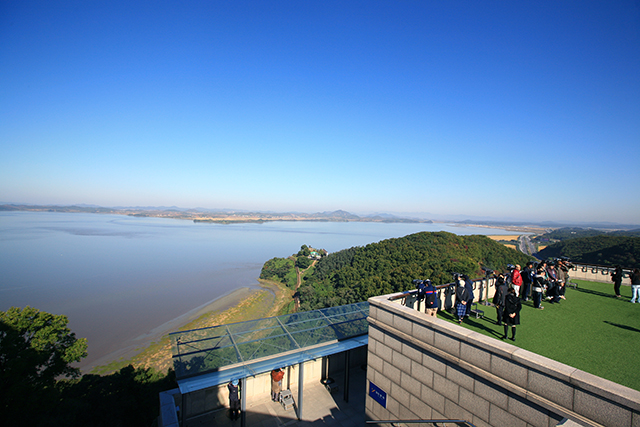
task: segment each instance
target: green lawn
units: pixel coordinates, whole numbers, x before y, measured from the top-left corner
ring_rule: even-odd
[[[630,286],[622,286],[622,298],[614,298],[613,283],[603,283],[572,280],[578,284],[578,289],[568,288],[566,294],[566,299],[555,305],[543,301],[544,310],[535,310],[531,301],[524,302],[521,314],[521,324],[517,328],[516,340],[514,345],[640,391],[640,303],[630,304],[631,290]],[[466,319],[463,326],[488,336],[499,338],[503,335],[503,328],[495,324],[496,312],[494,307],[478,305],[485,313],[485,317],[480,319]],[[445,312],[437,314],[442,318],[454,322],[453,317]]]

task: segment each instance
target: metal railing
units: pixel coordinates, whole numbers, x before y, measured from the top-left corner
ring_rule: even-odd
[[[473,291],[479,290],[479,297],[478,302],[484,305],[488,305],[489,293],[489,287],[495,283],[496,278],[492,275],[485,275],[487,276],[474,279],[472,279],[473,283]],[[405,304],[407,298],[410,297],[416,298],[419,290],[413,289],[393,296],[388,299],[391,301],[395,301],[403,298],[402,304]],[[443,290],[453,295],[455,292],[456,283],[453,282],[439,285],[434,285],[438,292],[438,298],[441,299]]]
[[[579,270],[584,273],[591,271],[594,275],[599,273],[604,276],[609,275],[615,270],[615,267],[602,265],[591,263],[572,263],[574,267],[569,270],[575,271]],[[632,268],[622,268],[622,274],[623,278],[629,278],[633,270]]]
[[[599,274],[604,282],[609,282],[611,273],[615,270],[615,267],[590,263],[572,263],[572,267],[568,271],[580,272],[585,273],[589,272],[595,275]],[[483,277],[472,279],[474,291],[479,290],[479,295],[478,304],[491,305],[488,303],[489,297],[489,288],[495,284],[495,276],[491,275],[487,275]],[[391,297],[388,299],[394,301],[402,299],[403,305],[408,297],[416,298],[418,293],[417,289],[413,289]],[[438,292],[438,298],[442,297],[441,291],[453,293],[453,289],[454,291],[457,284],[453,282],[439,285],[434,285]],[[633,270],[632,268],[623,268],[623,279],[629,279]],[[568,283],[568,285],[575,285],[574,283]]]

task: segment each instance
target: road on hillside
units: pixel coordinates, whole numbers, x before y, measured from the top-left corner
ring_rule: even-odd
[[[531,241],[528,235],[521,235],[518,239],[518,246],[520,251],[525,254],[529,255],[533,255],[534,252],[535,254],[535,247],[533,243]]]
[[[302,273],[298,267],[296,265],[295,269],[297,277],[297,281],[295,290],[294,299],[294,312],[297,312],[299,309],[299,297],[297,292],[299,287],[301,286],[302,277]],[[310,266],[306,269],[303,271],[305,272],[310,268],[316,265],[317,261],[318,260],[314,260]]]

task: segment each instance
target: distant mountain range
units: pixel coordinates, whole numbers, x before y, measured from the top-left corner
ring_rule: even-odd
[[[193,209],[187,209],[174,206],[168,207],[164,206],[154,207],[150,206],[120,207],[107,208],[95,205],[80,204],[67,206],[14,204],[0,204],[0,211],[62,212],[75,213],[98,213],[117,214],[141,217],[156,217],[192,220],[196,222],[230,223],[249,222],[284,221],[307,221],[364,222],[395,222],[432,223],[432,221],[403,218],[390,215],[359,216],[342,210],[320,212],[311,214],[291,212],[282,213],[241,211],[228,209],[220,209],[216,210],[199,208]]]
[[[109,207],[87,204],[80,204],[63,206],[59,205],[35,205],[0,202],[0,211],[39,211],[62,212],[107,213],[136,216],[159,217],[168,217],[206,222],[218,222],[223,223],[244,222],[287,221],[297,220],[316,221],[341,221],[385,222],[394,223],[402,222],[419,223],[448,222],[464,225],[476,225],[499,228],[504,227],[554,229],[566,227],[576,227],[601,230],[631,230],[640,228],[640,224],[621,224],[610,222],[573,222],[551,221],[527,221],[490,219],[485,217],[473,219],[473,215],[465,219],[455,219],[451,217],[440,217],[433,215],[430,220],[423,214],[405,214],[375,213],[358,215],[342,210],[318,212],[314,213],[292,212],[252,211],[233,209],[185,208],[174,206],[141,206],[129,207],[123,206]],[[464,218],[457,215],[455,218]]]

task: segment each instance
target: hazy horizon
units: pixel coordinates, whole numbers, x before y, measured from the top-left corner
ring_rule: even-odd
[[[0,205],[29,206],[54,206],[62,208],[71,206],[116,209],[133,209],[148,210],[161,209],[165,210],[174,209],[182,211],[220,212],[239,213],[237,212],[279,214],[303,214],[308,215],[330,213],[342,211],[362,217],[385,216],[390,216],[402,219],[431,220],[441,222],[450,222],[473,221],[492,223],[513,224],[526,225],[524,224],[537,225],[552,224],[566,226],[586,226],[605,225],[629,227],[640,227],[640,223],[624,223],[609,221],[572,221],[536,219],[528,219],[509,217],[498,217],[467,215],[463,214],[437,215],[427,212],[397,212],[391,211],[379,212],[352,212],[341,209],[330,211],[325,210],[313,212],[296,211],[218,208],[171,206],[143,206],[139,205],[125,206],[104,206],[92,204],[78,203],[66,205],[56,204],[46,205],[0,201]]]

